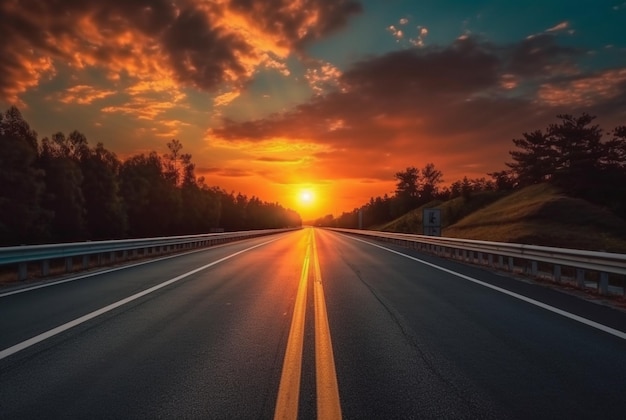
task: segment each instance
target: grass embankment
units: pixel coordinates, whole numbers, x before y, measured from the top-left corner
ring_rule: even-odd
[[[552,185],[543,184],[525,188],[504,196],[500,193],[488,192],[474,195],[468,200],[458,198],[442,203],[431,203],[424,207],[438,207],[442,209],[443,227],[443,236],[503,242],[508,242],[622,253],[626,253],[626,222],[609,211],[583,200],[569,197]],[[422,233],[422,207],[385,225],[379,230],[416,233]]]
[[[442,212],[442,227],[445,228],[455,223],[464,217],[492,203],[505,195],[503,192],[480,192],[467,199],[459,197],[444,202],[438,201],[432,201],[423,206],[411,211],[404,215],[388,223],[377,228],[377,230],[394,232],[423,234],[423,225],[422,221],[424,208],[440,208]]]
[[[626,222],[609,211],[583,200],[569,197],[564,194],[555,187],[548,184],[543,184],[526,188],[511,194],[469,215],[443,231],[443,236],[541,245],[548,246],[626,253]]]

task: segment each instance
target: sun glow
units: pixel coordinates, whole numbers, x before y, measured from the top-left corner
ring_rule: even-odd
[[[314,197],[313,193],[309,190],[302,190],[299,194],[299,200],[301,204],[309,205],[309,204],[313,203],[314,199]]]

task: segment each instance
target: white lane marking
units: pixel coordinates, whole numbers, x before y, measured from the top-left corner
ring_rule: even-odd
[[[108,269],[105,269],[90,273],[55,281],[53,281],[9,291],[4,293],[0,293],[0,298],[52,286],[96,276],[131,268],[143,265],[166,260],[209,250],[210,249],[216,249],[233,244],[229,243],[227,244],[222,244],[210,247],[162,257],[136,263],[130,264]]]
[[[110,311],[142,297],[167,286],[208,268],[246,252],[278,240],[281,238],[277,238],[264,242],[237,252],[173,278],[143,291],[111,304],[47,331],[10,347],[0,351],[0,360],[54,336]]]
[[[456,276],[494,290],[526,302],[565,317],[584,324],[617,337],[626,340],[626,333],[571,313],[565,311],[527,297],[505,289],[456,272],[436,265],[420,259],[383,246],[348,235],[342,235],[357,241],[365,243],[370,245],[407,258],[439,270]]]

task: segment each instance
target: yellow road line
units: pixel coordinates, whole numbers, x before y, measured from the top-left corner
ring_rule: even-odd
[[[323,289],[321,273],[314,232],[311,228],[312,247],[313,251],[312,256],[315,276],[314,285],[315,329],[315,350],[316,372],[317,406],[317,418],[327,420],[338,419],[342,418],[336,372],[332,348],[332,344]]]
[[[292,321],[289,334],[276,404],[274,419],[286,419],[290,420],[297,419],[300,388],[301,371],[304,334],[304,328],[307,294],[307,282],[309,269],[311,250],[311,245],[309,240],[307,246],[297,293]]]
[[[314,314],[317,405],[317,418],[327,420],[341,419],[342,418],[333,352],[322,282],[321,272],[313,228],[309,230],[306,252],[301,273],[285,355],[275,410],[274,419],[285,419],[292,420],[297,419],[300,388],[305,319],[307,295],[307,285],[310,265],[313,265]]]

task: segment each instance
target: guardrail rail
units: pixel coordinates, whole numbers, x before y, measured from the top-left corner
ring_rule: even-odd
[[[300,228],[290,228],[288,229],[271,229],[179,236],[116,240],[94,241],[52,244],[0,247],[0,267],[9,266],[17,266],[17,277],[20,282],[28,277],[29,264],[41,263],[41,276],[48,276],[50,271],[50,261],[64,260],[65,272],[72,272],[77,258],[81,259],[81,269],[87,269],[96,257],[96,265],[110,264],[131,258],[153,256],[189,249],[207,247],[227,242],[279,233]]]
[[[570,282],[581,288],[595,288],[600,295],[617,294],[626,295],[626,254],[579,250],[531,245],[418,235],[353,229],[329,228],[331,230],[393,243],[443,257],[518,273],[538,278],[548,278],[557,283]]]

